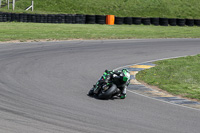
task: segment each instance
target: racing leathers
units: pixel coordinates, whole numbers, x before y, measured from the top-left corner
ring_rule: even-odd
[[[121,98],[121,99],[125,99],[126,97],[126,91],[128,86],[130,82],[130,74],[128,70],[124,69],[121,71],[113,71],[112,77],[113,81],[113,83],[117,85],[117,86],[120,90],[120,92],[117,96]]]

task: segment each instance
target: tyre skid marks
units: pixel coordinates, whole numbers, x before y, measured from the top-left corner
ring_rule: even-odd
[[[171,103],[180,105],[192,108],[199,109],[200,109],[200,103],[195,101],[187,100],[189,99],[182,98],[169,94],[153,89],[149,87],[147,87],[143,85],[135,79],[137,73],[142,70],[151,68],[155,66],[155,64],[151,63],[143,63],[141,64],[140,64],[129,66],[125,69],[128,69],[130,71],[131,77],[130,84],[128,88],[130,91],[134,91],[135,92],[143,95],[149,97],[166,102],[170,102]]]

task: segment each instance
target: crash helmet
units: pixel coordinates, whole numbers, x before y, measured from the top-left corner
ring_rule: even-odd
[[[129,80],[130,80],[130,74],[129,70],[125,69],[122,69],[123,75],[124,73],[123,81],[125,82]]]

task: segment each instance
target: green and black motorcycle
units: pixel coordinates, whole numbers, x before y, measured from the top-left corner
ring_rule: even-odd
[[[114,97],[112,96],[114,96],[120,92],[120,91],[117,87],[117,85],[113,83],[111,76],[109,73],[109,71],[105,71],[103,75],[93,87],[89,92],[88,94],[89,96],[93,96],[99,99],[110,99]]]

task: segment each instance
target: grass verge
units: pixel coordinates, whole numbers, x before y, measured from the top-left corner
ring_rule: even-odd
[[[186,27],[170,26],[166,27],[162,26],[158,26],[130,25],[116,25],[112,26],[108,25],[98,25],[92,24],[94,25],[86,24],[53,24],[31,23],[22,23],[13,22],[9,23],[0,23],[0,41],[10,41],[17,40],[21,41],[34,40],[39,40],[43,39],[50,40],[59,40],[82,39],[123,39],[146,38],[200,38],[200,27],[190,27],[184,26]]]
[[[156,67],[149,69],[144,70],[139,72],[136,76],[137,80],[141,81],[141,80],[150,85],[156,86],[163,90],[164,90],[172,94],[181,96],[193,99],[200,101],[200,54],[195,56],[190,56],[173,59],[164,60],[155,62],[156,66]]]

